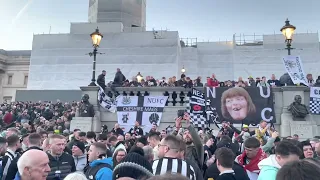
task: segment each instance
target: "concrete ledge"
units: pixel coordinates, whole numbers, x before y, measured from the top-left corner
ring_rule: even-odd
[[[99,90],[99,86],[82,86],[79,88],[83,91],[98,91]]]

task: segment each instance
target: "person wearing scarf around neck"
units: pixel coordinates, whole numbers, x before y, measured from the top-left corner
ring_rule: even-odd
[[[250,179],[251,180],[257,180],[260,170],[258,166],[258,163],[262,160],[266,158],[267,158],[267,154],[264,152],[260,146],[260,144],[259,140],[253,137],[249,137],[244,143],[245,150],[244,151],[242,154],[236,157],[235,161],[242,166],[243,166],[247,173]]]

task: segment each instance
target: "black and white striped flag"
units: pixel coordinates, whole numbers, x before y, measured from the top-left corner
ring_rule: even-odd
[[[113,113],[117,112],[116,111],[116,100],[112,101],[111,98],[106,95],[103,89],[99,86],[100,88],[98,92],[98,101],[101,106],[105,109]]]

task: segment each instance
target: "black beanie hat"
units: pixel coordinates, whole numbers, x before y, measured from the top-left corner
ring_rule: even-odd
[[[79,141],[74,141],[71,147],[74,146],[78,147],[84,154],[86,148],[84,143]]]
[[[137,142],[139,142],[146,146],[147,144],[148,146],[147,138],[144,136],[143,136],[139,138],[138,137]]]
[[[114,180],[122,177],[128,177],[136,179],[143,177],[145,177],[149,178],[153,176],[152,171],[153,173],[152,166],[149,161],[148,161],[142,156],[141,155],[134,152],[129,152],[114,169],[113,172],[113,178]]]

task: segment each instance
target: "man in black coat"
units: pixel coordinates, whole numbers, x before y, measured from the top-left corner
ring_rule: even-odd
[[[206,171],[204,178],[204,179],[208,179],[212,178],[217,180],[220,174],[221,173],[217,165],[217,159],[218,159],[222,156],[226,156],[222,158],[223,160],[223,161],[228,158],[225,157],[230,157],[228,154],[233,154],[232,156],[232,161],[234,161],[234,157],[236,156],[234,154],[228,145],[223,147],[219,147],[216,151],[216,153],[224,153],[221,155],[216,156],[216,162],[209,166]],[[235,162],[233,162],[233,163],[232,168],[228,168],[232,171],[221,172],[224,174],[226,174],[223,176],[229,176],[231,175],[226,172],[232,173],[235,177],[236,180],[250,180],[246,172],[242,166]],[[218,179],[227,179],[227,177],[221,177]],[[224,154],[225,154],[227,150],[225,149],[229,149],[227,153],[228,153],[227,155],[222,155]],[[221,163],[223,163],[221,159],[219,165],[220,167],[221,165]]]
[[[114,85],[118,86],[122,86],[124,81],[126,80],[126,77],[124,76],[119,68],[117,68],[117,73],[116,71],[115,77],[113,83]]]
[[[102,74],[99,75],[97,79],[97,84],[103,89],[107,88],[106,87],[105,79],[106,71],[104,70],[103,69]]]
[[[74,160],[72,156],[73,155],[68,154],[64,152],[65,146],[65,139],[64,137],[60,135],[54,134],[49,138],[50,152],[51,153],[47,153],[48,155],[49,161],[49,165],[51,169],[50,173],[48,175],[47,180],[50,180],[63,179],[69,174],[76,171],[76,168]]]

